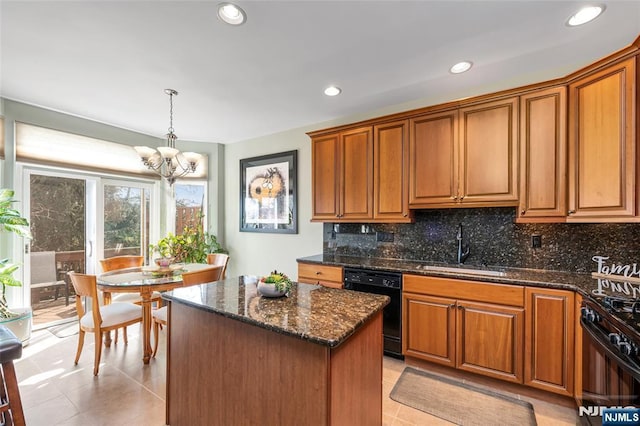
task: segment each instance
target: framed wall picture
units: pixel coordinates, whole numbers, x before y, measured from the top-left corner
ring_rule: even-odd
[[[296,191],[297,171],[297,150],[240,160],[240,232],[297,233],[297,195]]]

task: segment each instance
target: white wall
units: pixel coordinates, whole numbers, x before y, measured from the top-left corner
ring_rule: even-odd
[[[320,254],[323,248],[322,223],[311,223],[312,204],[311,173],[311,142],[306,132],[323,129],[426,106],[434,103],[423,100],[404,104],[395,105],[368,112],[337,119],[258,138],[226,145],[224,156],[225,180],[224,189],[225,223],[224,229],[225,247],[229,250],[230,258],[227,276],[248,275],[264,275],[275,269],[297,279],[297,258]],[[298,234],[283,234],[239,232],[240,173],[238,162],[242,159],[282,152],[298,149],[298,180],[297,185],[298,207]]]
[[[252,140],[231,144],[225,146],[225,183],[224,187],[225,221],[225,245],[230,253],[230,259],[227,276],[246,275],[264,275],[275,269],[285,273],[293,278],[297,278],[297,267],[296,258],[322,253],[322,223],[310,223],[311,215],[311,147],[310,140],[303,129],[296,129]],[[241,159],[287,151],[297,150],[297,188],[298,234],[290,234],[239,232],[240,188],[240,168],[239,163]]]

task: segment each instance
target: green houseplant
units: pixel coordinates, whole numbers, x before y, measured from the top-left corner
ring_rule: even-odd
[[[12,330],[21,341],[27,340],[30,335],[30,327],[31,309],[13,310],[9,309],[6,297],[6,290],[7,286],[13,286],[15,287],[23,285],[20,281],[14,278],[13,274],[20,266],[12,262],[8,258],[0,259],[0,322]],[[0,189],[0,231],[5,232],[13,233],[22,237],[31,238],[28,220],[22,217],[18,211],[11,206],[16,202],[13,189]]]
[[[181,235],[175,235],[170,233],[165,237],[160,240],[154,245],[150,245],[150,249],[152,253],[158,253],[161,257],[172,258],[174,262],[178,263],[182,262],[187,263],[206,263],[208,253],[226,253],[226,251],[217,240],[216,236],[204,231],[202,225],[200,224],[195,226],[185,226]]]

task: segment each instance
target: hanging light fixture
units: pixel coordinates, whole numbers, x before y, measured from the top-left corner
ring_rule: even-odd
[[[170,123],[166,137],[167,141],[167,146],[155,149],[145,146],[136,146],[134,147],[146,167],[155,172],[167,180],[170,186],[179,178],[196,171],[198,163],[203,156],[194,152],[186,152],[182,153],[174,147],[178,136],[174,133],[173,124],[173,96],[178,96],[178,91],[171,89],[165,89],[165,93],[169,95],[170,99]]]

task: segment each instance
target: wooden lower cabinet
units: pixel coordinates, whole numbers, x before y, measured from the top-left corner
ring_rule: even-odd
[[[403,353],[408,356],[414,356],[426,360],[449,366],[455,366],[455,327],[456,301],[452,299],[441,298],[408,293],[404,293],[403,302],[403,315],[406,319],[404,328],[405,334],[403,341]]]
[[[574,392],[574,367],[575,295],[572,291],[527,287],[525,293],[526,328],[525,333],[525,367],[524,384],[563,395],[572,396]]]
[[[522,383],[523,377],[523,366],[522,359],[523,349],[524,309],[519,307],[512,307],[490,304],[459,301],[457,305],[457,333],[456,366],[460,369],[493,377],[512,382]]]
[[[523,307],[471,301],[460,299],[474,297],[483,298],[491,294],[499,295],[501,288],[505,291],[503,300],[523,304],[523,289],[516,286],[508,286],[449,279],[404,275],[405,290],[403,294],[403,354],[408,357],[413,357],[504,380],[523,383],[524,311]],[[453,298],[439,297],[449,289]],[[438,296],[417,293],[422,291],[439,293]]]
[[[343,288],[343,268],[339,266],[331,266],[312,263],[308,263],[298,262],[298,282],[310,284],[322,285],[327,287],[336,288]]]
[[[403,278],[403,354],[408,358],[415,358],[507,381],[521,384],[566,396],[574,396],[580,384],[576,380],[575,345],[579,297],[572,291],[543,288],[497,284],[405,274]]]

